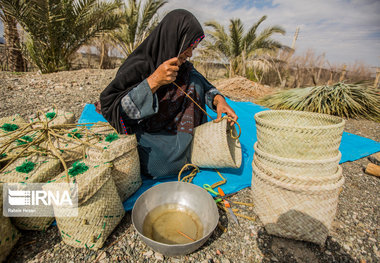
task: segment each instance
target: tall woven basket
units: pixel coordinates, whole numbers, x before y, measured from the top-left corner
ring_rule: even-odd
[[[122,135],[115,133],[115,130],[110,125],[99,127],[99,125],[94,125],[90,130],[102,139],[94,145],[100,146],[101,150],[90,146],[86,151],[87,156],[86,161],[93,164],[99,164],[107,162],[112,162],[112,167],[111,174],[119,194],[122,201],[124,201],[129,197],[142,185],[142,181],[140,173],[140,164],[137,146],[136,135]]]
[[[260,112],[255,115],[258,143],[258,148],[267,153],[281,157],[298,159],[303,160],[313,160],[334,158],[338,156],[340,144],[345,122],[342,118],[324,114],[297,111],[281,110],[270,110]]]
[[[65,243],[74,247],[87,248],[95,250],[101,248],[109,235],[121,220],[125,213],[122,203],[119,196],[114,182],[111,176],[111,171],[110,164],[93,165],[83,162],[78,161],[69,169],[70,179],[70,183],[76,183],[78,187],[78,216],[68,217],[56,217],[57,225],[63,240]],[[61,183],[67,182],[66,174],[62,173],[50,182]],[[66,209],[65,214],[69,215],[73,213],[73,209]],[[43,188],[47,190],[51,187],[48,182]],[[54,206],[54,213],[58,214],[57,209],[64,209]]]
[[[309,186],[293,184],[276,179],[267,175],[263,172],[253,163],[252,190],[255,213],[259,216],[269,234],[316,243],[320,245],[324,244],[336,213],[339,193],[344,181],[343,175],[335,184],[329,184],[313,185]]]
[[[8,183],[22,183],[23,185],[31,183],[45,183],[61,172],[61,164],[59,160],[54,158],[34,154],[30,156],[18,159],[3,171],[0,175],[0,181]],[[55,219],[52,217],[12,217],[12,223],[20,229],[27,230],[37,230],[42,231],[48,228]]]
[[[0,184],[0,238],[0,262],[4,261],[11,251],[13,247],[17,242],[20,236],[20,234],[18,230],[12,225],[10,220],[8,217],[4,217],[3,214],[3,184]]]
[[[281,176],[294,177],[299,176],[303,176],[307,175],[311,180],[315,177],[314,179],[325,176],[328,177],[337,172],[337,168],[339,164],[341,158],[341,154],[339,151],[337,156],[328,159],[312,160],[304,160],[288,158],[281,157],[271,154],[265,152],[258,148],[258,141],[254,145],[255,156],[258,161],[261,165],[265,166],[267,171],[269,171],[276,175]]]
[[[242,158],[242,151],[240,141],[239,141],[235,127],[229,125],[227,119],[223,119],[219,122],[212,121],[203,124],[195,128],[194,132],[194,136],[192,144],[191,157],[191,163],[203,168],[225,168],[229,167],[234,168],[238,168],[241,166]]]

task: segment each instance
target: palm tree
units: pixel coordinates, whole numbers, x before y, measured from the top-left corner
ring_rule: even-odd
[[[20,39],[19,34],[17,28],[17,21],[13,17],[8,14],[6,9],[4,8],[4,4],[8,0],[0,0],[0,8],[1,10],[0,15],[0,19],[3,23],[4,27],[4,36],[6,47],[9,53],[8,60],[8,70],[12,71],[21,72],[26,70],[24,60],[21,49]]]
[[[158,10],[168,2],[165,0],[147,0],[141,9],[141,2],[143,1],[129,0],[122,13],[123,21],[122,26],[116,31],[111,33],[111,36],[122,54],[127,58],[139,44],[140,45],[143,41],[150,33],[158,23]]]
[[[62,70],[68,70],[70,67],[70,59],[80,47],[98,35],[100,32],[112,30],[118,27],[120,23],[120,15],[116,14],[116,10],[121,6],[120,0],[116,0],[113,2],[103,2],[96,0],[0,0],[14,3],[4,6],[9,14],[16,19],[28,34],[28,38],[26,44],[27,51],[31,59],[43,73],[47,73]]]
[[[284,48],[286,47],[279,42],[271,39],[271,36],[276,33],[285,34],[285,30],[279,26],[273,26],[263,29],[259,35],[257,30],[260,25],[268,16],[263,16],[253,25],[249,29],[245,35],[244,32],[244,27],[240,19],[231,19],[229,27],[229,35],[221,24],[215,21],[206,22],[205,27],[211,27],[214,31],[207,31],[208,36],[210,37],[211,41],[205,41],[204,45],[208,49],[216,53],[221,61],[226,65],[230,64],[228,69],[230,78],[231,77],[236,74],[240,74],[245,75],[247,60],[253,59],[259,55],[268,52],[276,50],[280,48]]]

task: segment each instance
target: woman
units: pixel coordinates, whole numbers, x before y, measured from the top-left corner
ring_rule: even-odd
[[[177,174],[186,163],[190,163],[190,152],[193,131],[195,127],[207,121],[207,118],[199,107],[183,93],[185,92],[204,109],[206,104],[217,113],[219,119],[224,113],[236,121],[237,117],[235,113],[226,102],[223,96],[198,72],[194,69],[192,64],[186,60],[192,56],[192,52],[204,37],[204,33],[201,26],[195,17],[189,12],[185,10],[174,10],[165,16],[161,22],[135,51],[127,58],[118,71],[115,78],[100,95],[101,110],[103,115],[119,133],[136,133],[142,173],[157,177]],[[175,86],[174,81],[181,89]]]

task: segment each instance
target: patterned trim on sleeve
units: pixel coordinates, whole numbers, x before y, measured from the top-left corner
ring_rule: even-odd
[[[213,104],[214,97],[217,95],[220,95],[224,96],[215,88],[211,88],[210,90],[206,92],[206,103],[209,108],[215,111],[216,109],[216,108]]]
[[[127,94],[127,95],[123,97],[121,101],[121,105],[123,109],[127,116],[131,119],[139,119],[141,118],[141,114],[139,109],[138,108],[134,103],[130,96],[130,94]]]

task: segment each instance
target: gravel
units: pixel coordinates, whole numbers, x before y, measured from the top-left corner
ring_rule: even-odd
[[[347,162],[342,165],[346,181],[340,196],[338,211],[329,236],[323,248],[311,243],[292,240],[268,235],[259,219],[255,216],[252,207],[239,206],[239,212],[255,218],[254,222],[239,217],[240,228],[231,224],[225,212],[220,211],[221,225],[227,228],[227,233],[217,228],[205,245],[190,255],[178,257],[167,257],[153,251],[142,242],[131,224],[131,215],[129,211],[110,236],[101,250],[95,251],[70,247],[62,242],[56,226],[52,226],[44,232],[28,231],[21,231],[23,235],[14,248],[8,258],[8,262],[169,262],[200,262],[205,263],[254,262],[379,262],[380,254],[379,204],[380,200],[378,193],[380,184],[378,178],[363,173],[363,167],[369,163],[366,157],[354,162]],[[77,121],[85,104],[97,101],[100,93],[116,74],[116,70],[81,70],[43,75],[36,73],[14,73],[0,72],[0,118],[18,113],[26,118],[39,109],[50,107],[54,104],[59,108],[74,112]],[[380,123],[363,120],[347,120],[346,131],[380,141]],[[250,189],[246,188],[238,192],[232,199],[252,203]]]

